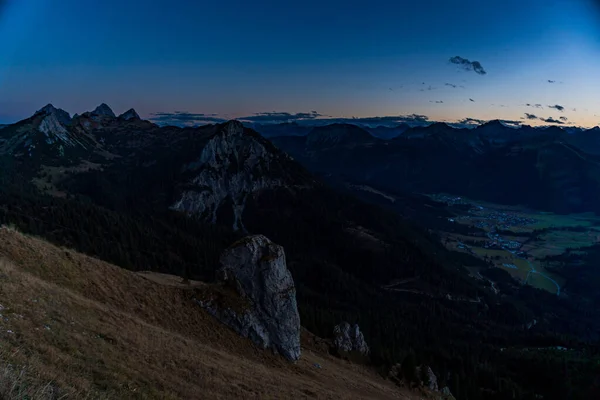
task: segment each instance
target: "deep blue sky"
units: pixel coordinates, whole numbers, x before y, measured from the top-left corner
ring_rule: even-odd
[[[0,124],[25,117],[49,102],[72,113],[86,111],[105,101],[118,113],[133,106],[146,118],[155,112],[217,113],[224,117],[239,117],[261,112],[316,112],[337,117],[423,114],[437,120],[458,120],[464,118],[520,120],[527,112],[542,118],[566,118],[572,123],[589,126],[600,123],[600,7],[592,0],[512,0],[498,1],[470,0],[368,1],[308,0],[296,2],[277,0],[235,1],[7,0],[0,10]],[[448,62],[454,55],[480,62],[487,74],[478,74]],[[564,106],[563,111],[547,107],[551,105]]]

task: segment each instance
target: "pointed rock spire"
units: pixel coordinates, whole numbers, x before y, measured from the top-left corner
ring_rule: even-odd
[[[122,119],[127,121],[130,120],[139,120],[141,119],[137,112],[132,108],[127,111],[119,116],[119,119]]]
[[[93,114],[97,115],[106,116],[114,118],[116,118],[116,116],[112,110],[107,104],[103,103],[97,107],[96,108],[92,113]]]

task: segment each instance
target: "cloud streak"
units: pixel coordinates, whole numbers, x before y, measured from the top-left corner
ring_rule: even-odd
[[[530,120],[535,120],[539,119],[538,116],[534,115],[535,114],[525,113],[525,117]]]
[[[539,118],[543,121],[547,123],[558,124],[564,124],[564,122],[559,120],[557,120],[551,117],[545,119]]]
[[[215,114],[192,113],[181,111],[176,111],[174,112],[160,112],[152,113],[149,120],[159,125],[166,126],[166,125],[179,126],[194,126],[215,123],[221,123],[226,121],[226,119],[219,117]]]
[[[465,58],[458,56],[454,56],[449,59],[450,63],[455,64],[460,66],[464,69],[468,71],[473,71],[479,75],[483,75],[487,74],[487,73],[479,61],[471,61]]]
[[[468,118],[464,118],[458,121],[460,124],[464,124],[477,125],[482,124],[486,122],[485,120],[478,119],[467,117]]]
[[[562,112],[564,111],[564,106],[562,106],[557,104],[555,105],[550,105],[547,107],[555,109]]]
[[[308,112],[297,113],[281,112],[267,112],[257,113],[254,115],[237,118],[241,121],[251,122],[258,123],[273,123],[290,122],[302,120],[312,120],[324,116],[315,111]]]

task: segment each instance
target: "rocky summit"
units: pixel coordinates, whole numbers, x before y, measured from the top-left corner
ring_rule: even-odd
[[[115,118],[116,116],[112,110],[107,104],[103,103],[102,104],[97,107],[96,107],[94,111],[92,111],[92,114],[97,115],[110,117]]]
[[[273,243],[263,235],[253,235],[245,238],[235,243],[222,254],[221,261],[222,266],[218,272],[219,280],[229,286],[234,287],[238,295],[249,302],[249,307],[242,311],[219,307],[214,301],[198,301],[201,305],[217,318],[243,336],[248,337],[256,344],[263,348],[270,348],[291,361],[297,361],[301,356],[300,341],[300,320],[296,300],[296,289],[290,272],[287,268],[283,247]]]
[[[135,109],[132,108],[127,111],[119,116],[119,119],[126,120],[126,121],[131,120],[137,120],[141,119],[139,115],[135,110]]]
[[[52,116],[61,124],[66,125],[71,122],[71,118],[68,112],[61,109],[56,108],[51,104],[47,104],[46,106],[36,112],[36,114],[44,114],[49,117]]]
[[[268,147],[269,143],[263,139],[246,133],[241,122],[237,121],[230,121],[223,126],[207,143],[196,160],[184,166],[183,170],[193,176],[186,185],[187,189],[182,191],[176,202],[172,205],[172,209],[199,216],[212,222],[217,222],[217,215],[220,208],[230,202],[233,215],[233,229],[245,231],[242,217],[248,197],[260,191],[284,186],[289,187],[282,177],[272,173],[283,160],[288,161],[289,157],[283,153],[274,151]]]

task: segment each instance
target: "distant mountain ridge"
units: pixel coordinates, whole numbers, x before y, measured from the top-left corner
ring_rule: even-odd
[[[542,129],[525,126],[514,128],[495,120],[471,129],[460,129],[441,123],[409,128],[398,136],[387,141],[369,140],[363,135],[357,138],[345,137],[344,146],[311,148],[308,138],[273,137],[272,141],[317,174],[335,177],[353,183],[368,184],[381,191],[391,190],[408,192],[431,193],[445,192],[454,193],[494,202],[512,204],[525,204],[535,208],[565,213],[591,211],[600,211],[600,205],[595,200],[600,193],[600,170],[596,154],[600,154],[600,129],[568,133],[559,127],[550,127]],[[338,126],[330,125],[315,131],[325,140],[339,131]],[[519,187],[531,187],[525,194]]]

